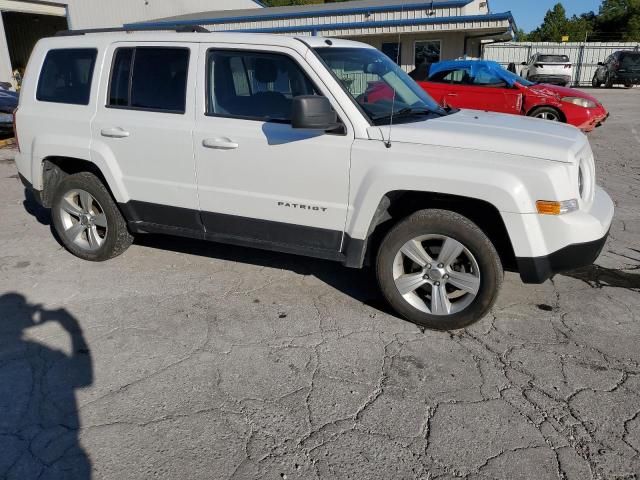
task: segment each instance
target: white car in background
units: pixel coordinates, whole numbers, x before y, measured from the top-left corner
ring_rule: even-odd
[[[521,76],[524,78],[534,82],[553,84],[563,86],[568,86],[571,82],[573,75],[573,66],[568,56],[564,55],[535,53],[528,62],[523,62],[521,66],[525,67],[521,71]]]

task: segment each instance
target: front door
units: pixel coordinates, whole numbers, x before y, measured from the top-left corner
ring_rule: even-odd
[[[194,140],[201,214],[208,238],[244,244],[256,244],[264,248],[305,253],[331,259],[340,251],[347,213],[350,152],[354,136],[345,115],[301,56],[292,50],[274,47],[247,50],[203,44],[200,55],[199,91],[206,92],[199,101]],[[344,124],[343,130],[333,133],[292,129],[290,122],[292,98],[299,95],[324,95],[329,98]]]
[[[199,214],[192,139],[194,120],[194,90],[199,49],[196,44],[124,43],[114,44],[107,53],[105,64],[111,67],[108,74],[103,75],[96,115],[92,123],[92,150],[118,173],[129,198],[123,208],[130,221],[162,230],[184,229],[186,233],[203,234]]]

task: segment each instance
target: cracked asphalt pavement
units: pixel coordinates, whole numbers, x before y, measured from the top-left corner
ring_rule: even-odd
[[[596,266],[559,276],[539,286],[524,286],[515,274],[507,274],[500,298],[489,316],[470,328],[452,333],[424,331],[390,314],[375,287],[371,272],[351,270],[329,262],[196,241],[161,237],[141,237],[124,255],[100,265],[79,260],[62,249],[51,234],[49,213],[25,199],[10,149],[0,150],[0,478],[146,479],[157,478],[313,479],[318,478],[389,479],[636,479],[640,477],[640,177],[640,88],[596,91],[613,115],[606,125],[589,135],[596,155],[599,181],[616,201],[617,210],[609,241]]]

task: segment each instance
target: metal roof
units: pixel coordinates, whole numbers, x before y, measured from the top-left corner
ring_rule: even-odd
[[[331,15],[370,12],[377,12],[420,9],[430,9],[464,7],[475,0],[439,0],[427,1],[405,0],[357,0],[346,2],[262,8],[203,12],[151,20],[141,24],[160,24],[164,23],[173,25],[194,23],[210,25],[220,23],[274,20],[286,18],[315,17]]]

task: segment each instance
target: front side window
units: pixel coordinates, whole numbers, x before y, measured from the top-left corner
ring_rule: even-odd
[[[207,79],[208,89],[207,114],[213,116],[226,116],[265,121],[286,123],[290,122],[293,97],[304,95],[321,95],[296,62],[288,56],[278,54],[238,51],[223,51],[213,50],[208,53],[207,64]]]
[[[383,124],[389,121],[391,114],[398,115],[398,121],[424,120],[426,115],[446,115],[446,113],[410,76],[383,53],[373,48],[347,48],[323,47],[315,50],[336,78],[374,124]]]
[[[187,48],[149,47],[117,48],[114,58],[110,81],[108,103],[109,107],[157,111],[169,113],[184,113],[186,105],[187,79],[190,53]]]
[[[36,94],[37,101],[81,105],[89,105],[92,80],[97,53],[96,49],[60,49],[48,51],[41,71]]]

